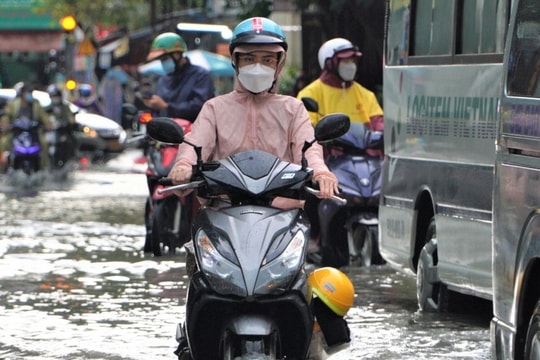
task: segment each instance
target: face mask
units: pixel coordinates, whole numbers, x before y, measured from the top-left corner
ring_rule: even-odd
[[[175,71],[176,65],[173,59],[167,58],[168,59],[161,60],[159,59],[151,61],[138,67],[138,71],[141,75],[146,76],[156,75],[161,76],[169,74]]]
[[[254,93],[259,93],[263,91],[268,90],[272,85],[274,81],[275,73],[275,69],[256,63],[256,64],[244,66],[239,69],[238,79],[247,90]]]
[[[173,72],[174,72],[176,66],[174,61],[172,58],[168,58],[160,61],[165,74],[169,74]]]
[[[345,81],[350,81],[354,80],[357,68],[355,63],[353,62],[349,62],[347,63],[340,63],[338,69],[338,73],[341,78]]]
[[[62,103],[62,98],[57,96],[53,96],[55,97],[51,97],[51,103],[54,105],[58,105]]]
[[[24,96],[25,100],[29,103],[32,103],[33,101],[33,97],[31,93],[26,93]]]
[[[158,75],[165,75],[163,68],[163,67],[160,60],[153,60],[153,61],[143,64],[138,67],[138,71],[141,75],[145,76]]]

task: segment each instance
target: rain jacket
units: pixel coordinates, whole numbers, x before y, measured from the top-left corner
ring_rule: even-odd
[[[255,149],[261,150],[274,155],[285,161],[300,164],[302,150],[305,140],[310,141],[314,139],[314,130],[310,122],[309,115],[301,102],[293,97],[268,92],[255,95],[245,90],[237,84],[236,89],[228,94],[221,95],[209,100],[205,103],[190,132],[186,137],[189,142],[201,146],[203,160],[219,160],[240,151]],[[306,151],[308,166],[314,170],[314,175],[329,172],[322,157],[322,147],[315,142],[312,147]],[[180,145],[177,161],[190,165],[196,163],[196,154],[191,146],[185,143]]]
[[[204,102],[215,95],[215,90],[213,80],[209,72],[200,66],[192,65],[187,57],[187,63],[175,72],[171,74],[160,77],[156,87],[156,94],[162,98],[168,105],[167,109],[154,111],[153,116],[162,116],[185,119],[194,122]]]

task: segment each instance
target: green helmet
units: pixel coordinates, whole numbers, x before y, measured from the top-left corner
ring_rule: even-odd
[[[185,42],[183,38],[179,35],[175,33],[171,32],[167,32],[159,35],[153,40],[148,58],[154,58],[163,54],[177,52],[184,52],[188,50]]]
[[[240,22],[235,28],[233,32],[233,36],[229,46],[231,56],[238,45],[247,44],[274,44],[281,45],[285,51],[287,51],[288,45],[284,34],[280,26],[271,20],[263,17],[253,17]]]

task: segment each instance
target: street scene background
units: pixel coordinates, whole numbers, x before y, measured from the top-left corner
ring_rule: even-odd
[[[0,341],[0,359],[174,359],[176,323],[183,320],[187,278],[183,253],[157,258],[142,252],[145,231],[143,216],[147,188],[143,166],[134,163],[139,150],[129,150],[104,165],[91,167],[73,173],[70,181],[59,183],[50,182],[33,192],[20,191],[1,182],[0,207],[0,326],[3,335]],[[332,359],[490,359],[489,329],[491,306],[473,298],[459,313],[445,314],[422,313],[417,310],[415,280],[383,266],[344,268],[355,284],[355,302],[347,317],[353,340],[350,349],[335,355]]]

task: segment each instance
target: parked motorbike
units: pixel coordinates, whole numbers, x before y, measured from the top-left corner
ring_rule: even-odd
[[[174,163],[178,148],[178,144],[163,143],[147,137],[145,152],[148,166],[146,172],[149,194],[145,207],[146,238],[144,248],[144,252],[153,252],[154,256],[161,256],[166,249],[171,256],[175,253],[176,249],[181,247],[190,240],[190,229],[194,207],[197,203],[191,195],[180,197],[171,192],[160,193],[164,186],[158,183],[159,179],[167,176]],[[175,119],[185,132],[189,132],[191,128],[191,122],[181,119]]]
[[[343,197],[347,199],[347,205],[342,205],[326,200],[319,201],[318,214],[320,225],[320,239],[321,249],[318,254],[310,254],[310,258],[320,265],[340,267],[345,265],[364,266],[385,263],[378,249],[378,207],[381,188],[383,160],[380,155],[369,151],[371,149],[381,149],[383,141],[383,132],[370,130],[364,124],[353,122],[348,132],[339,138],[325,144],[326,164],[338,179]],[[302,101],[308,111],[318,112],[318,103],[313,99],[303,97]]]
[[[187,339],[187,347],[177,352],[179,359],[294,359],[318,358],[313,354],[309,354],[315,320],[320,324],[326,341],[325,352],[329,353],[350,341],[347,325],[343,317],[353,302],[354,290],[349,279],[338,270],[329,268],[306,275],[304,266],[309,236],[309,223],[303,210],[298,208],[284,210],[270,206],[272,200],[279,196],[303,200],[307,191],[317,193],[311,182],[313,172],[304,157],[300,165],[283,161],[273,155],[257,150],[242,151],[221,160],[202,163],[201,148],[184,141],[193,146],[198,155],[191,182],[183,185],[171,186],[161,191],[197,189],[197,194],[208,202],[196,215],[192,229],[193,245],[197,268],[190,279],[187,297],[185,325],[178,324],[176,340]],[[161,118],[148,123],[148,131],[151,137],[166,143],[183,141],[182,127],[169,119]],[[316,140],[323,141],[342,135],[348,128],[348,117],[341,115],[328,115],[315,129]],[[316,141],[305,142],[304,152]]]

